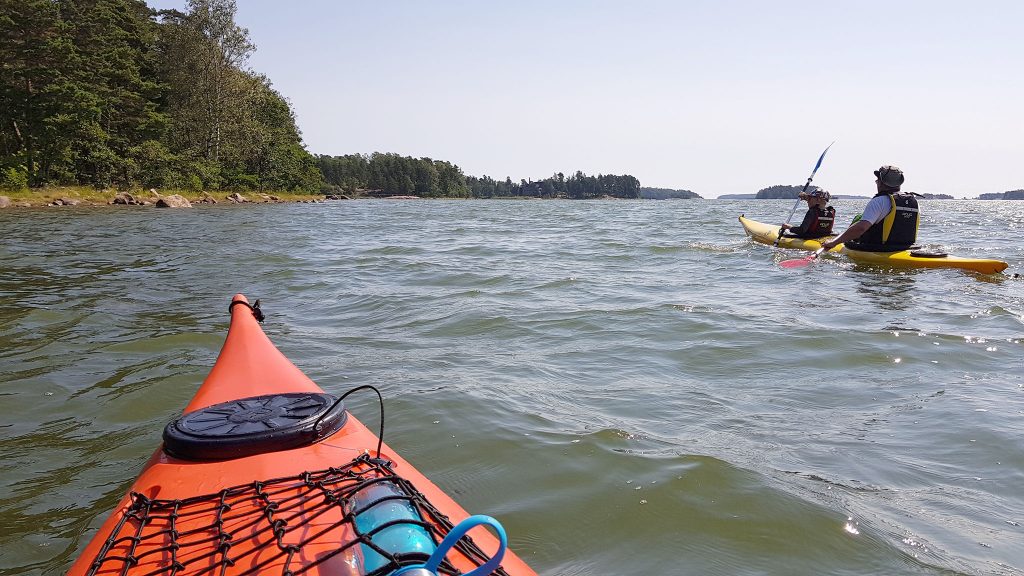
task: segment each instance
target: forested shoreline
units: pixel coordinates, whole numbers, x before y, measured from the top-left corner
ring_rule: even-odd
[[[539,181],[523,180],[514,183],[509,176],[502,180],[496,180],[488,176],[465,176],[459,167],[449,162],[424,158],[403,157],[396,154],[373,153],[338,156],[317,156],[317,162],[325,181],[324,192],[342,194],[349,193],[391,195],[407,195],[423,197],[503,198],[522,197],[583,199],[610,197],[615,198],[641,198],[640,182],[631,175],[607,175],[589,176],[579,171],[568,177],[562,172]]]
[[[640,198],[639,181],[630,175],[557,174],[537,182],[467,176],[451,162],[381,153],[315,157],[305,148],[289,101],[273,88],[270,79],[245,67],[256,45],[235,21],[235,0],[189,0],[186,10],[153,10],[142,0],[0,0],[0,59],[3,75],[0,84],[0,189],[12,192],[64,186],[92,187],[99,190],[163,189],[186,192],[221,191],[291,192],[300,194],[407,195],[426,197],[488,197]]]

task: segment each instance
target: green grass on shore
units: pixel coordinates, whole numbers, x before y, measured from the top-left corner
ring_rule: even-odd
[[[109,205],[118,193],[127,192],[138,200],[154,203],[159,197],[149,190],[137,189],[122,191],[114,189],[98,189],[86,186],[55,186],[36,189],[28,189],[16,191],[0,190],[0,196],[7,196],[14,205],[27,203],[32,206],[45,206],[64,199],[78,202],[81,205]],[[268,202],[271,195],[284,202],[294,202],[316,200],[323,200],[323,194],[300,194],[276,191],[258,192],[245,191],[239,193],[251,202]],[[225,198],[234,192],[226,191],[217,191],[201,192],[163,189],[156,192],[162,196],[177,194],[184,197],[192,203],[196,203],[207,194],[220,203],[231,202]]]

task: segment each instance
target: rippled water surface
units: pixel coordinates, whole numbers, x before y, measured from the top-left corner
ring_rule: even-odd
[[[146,208],[0,211],[0,574],[62,574],[160,442],[161,427],[182,409],[216,358],[227,327],[229,298],[238,291],[263,300],[268,335],[287,356],[330,393],[372,383],[386,395],[386,440],[471,512],[494,515],[506,525],[514,550],[545,575],[672,574],[1024,574],[1024,279],[1024,202],[925,201],[921,243],[964,256],[998,257],[1011,264],[1006,273],[988,276],[951,270],[894,271],[856,266],[831,255],[804,269],[782,270],[776,262],[796,255],[749,242],[735,217],[778,222],[790,209],[789,201],[362,201],[159,211]],[[368,424],[376,421],[375,399],[355,398],[349,409]],[[835,201],[844,224],[865,201]]]

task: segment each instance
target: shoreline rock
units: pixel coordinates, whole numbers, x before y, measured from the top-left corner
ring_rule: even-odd
[[[131,193],[125,192],[119,192],[110,202],[111,205],[140,205],[143,203],[136,199]]]
[[[191,208],[192,204],[187,199],[180,195],[175,194],[171,195],[165,196],[160,196],[156,203],[156,207],[161,208]]]
[[[207,191],[190,193],[188,198],[183,194],[162,194],[155,189],[126,191],[105,191],[110,195],[105,195],[103,191],[94,191],[72,188],[50,188],[31,193],[26,197],[19,193],[14,196],[0,195],[0,209],[9,208],[33,208],[75,206],[95,207],[104,206],[154,206],[163,208],[168,207],[193,207],[197,204],[211,205],[221,203],[238,204],[295,203],[320,203],[326,201],[322,195],[310,194],[280,195],[253,191],[244,195],[238,192],[224,192],[223,200],[219,200]]]

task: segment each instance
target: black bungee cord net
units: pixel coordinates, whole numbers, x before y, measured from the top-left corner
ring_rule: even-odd
[[[397,556],[377,546],[372,536],[389,527],[400,524],[413,524],[424,527],[436,544],[454,527],[449,518],[438,510],[409,481],[394,474],[390,462],[364,453],[345,465],[226,488],[216,493],[175,500],[151,499],[140,493],[131,493],[131,501],[90,566],[89,574],[116,574],[136,576],[177,575],[234,575],[279,574],[286,576],[302,574],[339,555],[353,556],[360,545],[383,556],[388,562],[370,575],[383,576],[406,564],[421,562],[426,558]],[[383,500],[404,500],[418,511],[423,521],[399,519],[386,522],[364,533],[355,524],[355,516]],[[391,482],[402,493],[375,500],[361,510],[355,507],[352,499],[356,493],[377,482]],[[478,567],[490,558],[468,537],[462,538],[454,548]],[[438,573],[453,576],[461,573],[445,559]],[[309,554],[301,553],[311,546],[317,549]],[[494,574],[508,576],[500,567]]]

